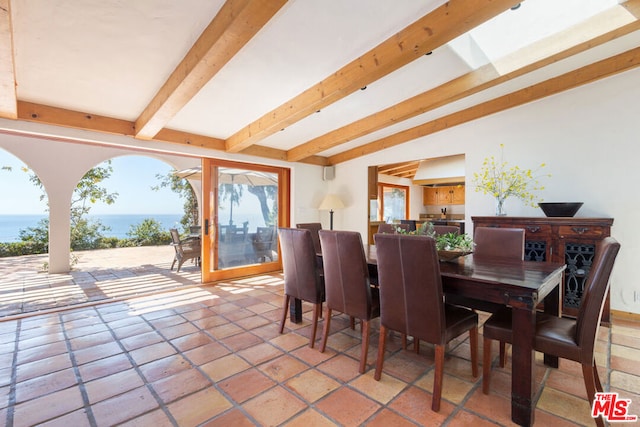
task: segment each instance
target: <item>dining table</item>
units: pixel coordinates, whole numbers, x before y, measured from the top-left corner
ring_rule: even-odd
[[[512,351],[512,383],[511,416],[514,423],[524,426],[533,425],[535,411],[534,390],[534,352],[533,345],[536,322],[536,313],[543,301],[543,310],[549,314],[561,316],[560,289],[566,265],[559,263],[512,260],[501,258],[476,256],[471,254],[439,263],[445,297],[451,296],[469,302],[471,307],[477,302],[511,307],[512,313],[512,328],[519,333],[513,334]],[[375,245],[365,245],[364,249],[371,276],[377,275],[377,258]],[[558,358],[545,354],[544,363],[553,367],[558,367]],[[297,311],[292,303],[292,315]]]

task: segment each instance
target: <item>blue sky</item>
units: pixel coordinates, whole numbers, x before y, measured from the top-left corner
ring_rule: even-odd
[[[165,174],[172,170],[171,166],[157,159],[137,155],[135,156],[123,156],[112,159],[112,166],[114,170],[111,177],[102,183],[108,190],[119,194],[115,203],[111,205],[97,204],[92,207],[91,214],[101,215],[106,214],[182,214],[183,201],[174,193],[166,188],[155,192],[150,188],[159,184],[156,174]],[[3,201],[0,205],[0,215],[15,214],[45,214],[46,205],[38,199],[42,192],[28,180],[28,174],[20,170],[25,164],[5,150],[0,149],[0,166],[12,166],[12,171],[0,170],[0,193]]]

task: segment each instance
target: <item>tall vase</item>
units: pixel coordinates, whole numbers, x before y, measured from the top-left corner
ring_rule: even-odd
[[[504,203],[506,199],[501,197],[497,197],[496,200],[496,216],[506,216],[507,214],[505,208]]]

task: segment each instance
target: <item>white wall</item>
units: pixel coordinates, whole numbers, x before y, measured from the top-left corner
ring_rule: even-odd
[[[471,216],[494,215],[494,202],[492,198],[476,192],[471,184],[473,172],[479,170],[485,157],[489,155],[499,155],[499,144],[505,144],[505,158],[510,164],[532,169],[543,162],[547,164],[545,168],[553,177],[542,181],[546,187],[540,194],[545,201],[583,201],[584,205],[576,216],[585,217],[611,217],[615,219],[611,234],[622,244],[612,278],[611,301],[612,309],[640,314],[640,302],[633,302],[634,291],[640,295],[640,288],[636,265],[640,243],[640,230],[635,228],[640,207],[640,199],[636,197],[636,185],[640,184],[640,117],[638,103],[640,96],[640,70],[636,69],[604,80],[500,113],[361,158],[337,165],[335,180],[331,182],[331,189],[349,202],[346,209],[340,212],[340,228],[359,231],[366,237],[367,199],[367,166],[462,153],[466,153],[466,209],[467,231],[472,232]],[[543,216],[539,208],[526,207],[518,199],[507,199],[506,206],[508,214],[515,216]]]

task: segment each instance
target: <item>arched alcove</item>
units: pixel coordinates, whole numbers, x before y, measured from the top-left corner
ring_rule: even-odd
[[[108,177],[96,184],[105,191],[99,194],[113,195],[114,202],[110,203],[100,200],[90,205],[85,217],[89,222],[89,227],[96,227],[99,233],[104,236],[102,248],[117,246],[121,247],[123,239],[131,238],[130,231],[149,219],[154,221],[168,234],[170,228],[176,228],[182,233],[188,232],[188,225],[197,225],[197,223],[185,224],[180,223],[185,213],[184,209],[185,199],[169,187],[161,185],[173,171],[179,168],[170,156],[142,153],[117,155],[95,165],[86,172],[97,169],[107,173]],[[167,244],[162,245],[167,252],[163,262],[170,265],[175,250]],[[71,239],[73,247],[74,222],[72,218],[71,225]],[[197,197],[200,190],[190,183]],[[72,209],[78,202],[72,200]]]
[[[0,243],[10,243],[20,241],[20,231],[28,228],[37,226],[42,219],[48,219],[47,193],[44,187],[40,188],[37,184],[30,180],[30,176],[35,173],[27,162],[10,151],[0,148],[0,194],[2,194],[2,203],[0,203]]]

